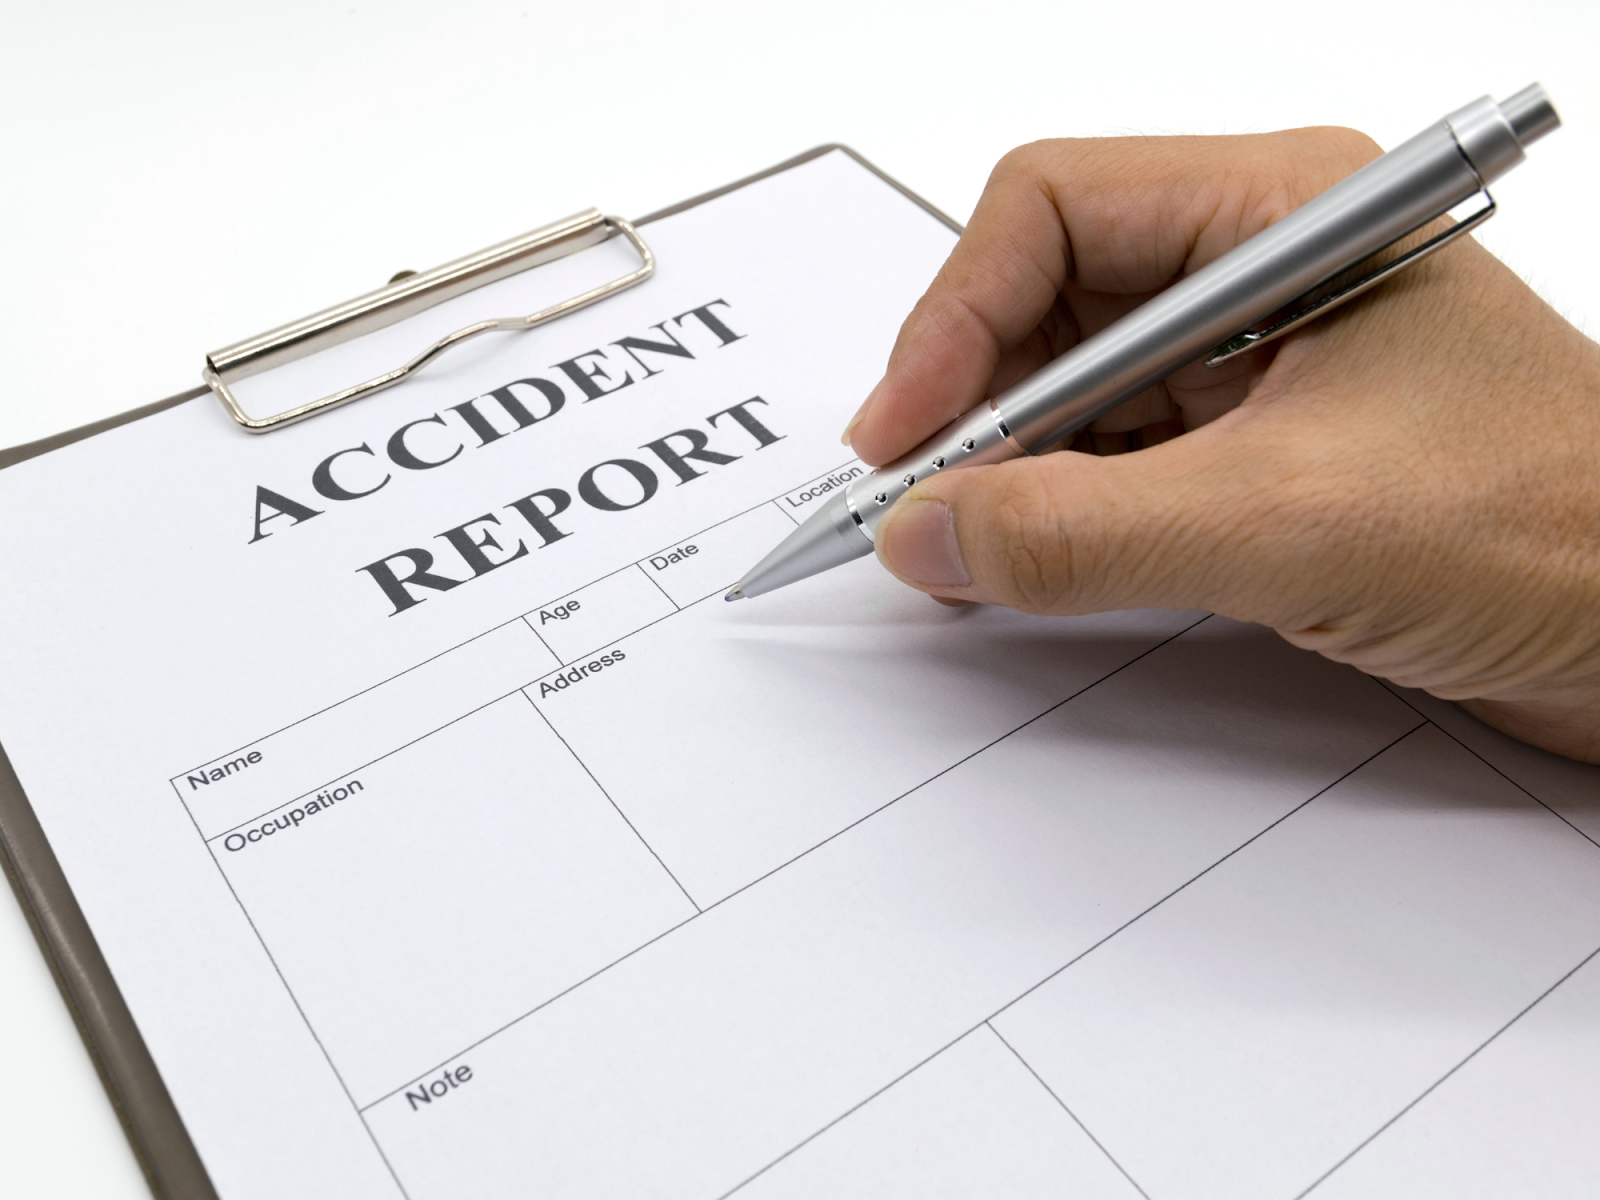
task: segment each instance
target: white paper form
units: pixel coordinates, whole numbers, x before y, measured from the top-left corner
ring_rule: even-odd
[[[1455,1194],[1458,1140],[1507,1180],[1535,1169],[1580,1195],[1600,1187],[1600,1155],[1584,1140],[1523,1136],[1495,1080],[1559,1090],[1574,1130],[1600,1116],[1600,1099],[1564,1063],[1596,1039],[1600,1015],[1581,1002],[1600,941],[1599,773],[1505,743],[1448,705],[1389,689],[1253,629],[1199,613],[1137,612],[1062,620],[932,606],[866,561],[747,604],[723,605],[720,593],[853,470],[837,428],[876,378],[899,323],[951,247],[953,233],[845,155],[831,154],[645,227],[662,265],[647,284],[534,333],[475,342],[391,392],[262,439],[239,434],[206,398],[1,473],[0,734],[222,1196],[1293,1196],[1349,1178],[1400,1194]],[[245,405],[266,412],[390,365],[465,317],[530,310],[627,269],[627,249],[610,242],[240,387]]]

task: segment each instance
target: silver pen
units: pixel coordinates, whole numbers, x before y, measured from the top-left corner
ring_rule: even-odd
[[[1560,119],[1541,87],[1536,83],[1498,104],[1486,95],[1373,161],[1300,208],[1070,350],[1025,380],[954,421],[899,459],[850,482],[745,575],[725,596],[728,601],[760,595],[869,554],[881,515],[917,482],[940,471],[1017,459],[1073,435],[1110,410],[1210,350],[1205,364],[1212,367],[1297,328],[1470,231],[1495,211],[1486,187],[1524,159],[1525,147],[1559,126]],[[1364,277],[1258,330],[1255,326],[1480,192],[1485,204],[1456,225]]]

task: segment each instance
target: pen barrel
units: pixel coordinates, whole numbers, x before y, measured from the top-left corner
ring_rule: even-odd
[[[919,481],[945,470],[1003,462],[1026,455],[1026,451],[1013,437],[991,401],[968,412],[898,459],[851,481],[844,491],[845,506],[857,529],[871,543],[882,514]]]
[[[1390,151],[1201,270],[1174,285],[995,399],[996,411],[1021,447],[1031,452],[1077,432],[1103,414],[1301,296],[1457,206],[1523,158],[1521,141],[1499,106],[1486,96]]]

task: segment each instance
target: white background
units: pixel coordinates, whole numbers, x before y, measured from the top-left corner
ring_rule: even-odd
[[[842,140],[961,221],[969,216],[992,162],[1012,145],[1045,136],[1245,132],[1330,122],[1361,127],[1388,147],[1486,90],[1502,98],[1535,78],[1547,85],[1567,124],[1496,190],[1503,207],[1482,237],[1564,313],[1591,331],[1600,312],[1594,208],[1600,175],[1600,7],[1590,2],[1312,5],[988,3],[643,4],[453,3],[188,5],[15,4],[0,25],[0,239],[6,274],[0,292],[0,447],[36,439],[194,386],[203,352],[379,285],[399,268],[424,268],[590,205],[636,216],[760,169],[818,143]],[[0,898],[0,1192],[27,1197],[144,1197],[144,1183],[18,908]],[[839,397],[841,425],[860,397]]]

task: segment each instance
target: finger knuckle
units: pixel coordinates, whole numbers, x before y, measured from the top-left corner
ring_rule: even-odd
[[[1339,126],[1323,126],[1287,131],[1278,136],[1280,154],[1284,155],[1287,170],[1298,190],[1307,190],[1314,196],[1382,154],[1381,147],[1369,136],[1355,129]]]
[[[994,182],[1007,182],[1019,179],[1036,179],[1047,174],[1069,144],[1069,139],[1043,139],[1016,147],[1005,153],[998,161],[991,175]]]
[[[1329,154],[1343,159],[1348,168],[1354,170],[1382,154],[1382,149],[1376,141],[1368,135],[1353,128],[1338,126],[1322,127],[1318,132],[1323,136]]]

